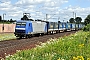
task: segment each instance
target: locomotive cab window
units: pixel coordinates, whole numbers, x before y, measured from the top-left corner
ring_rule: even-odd
[[[24,22],[20,25],[22,26],[26,26],[26,23]]]
[[[26,23],[24,22],[17,22],[16,25],[19,26],[26,26]]]
[[[17,22],[16,25],[19,26],[22,24],[19,22]]]

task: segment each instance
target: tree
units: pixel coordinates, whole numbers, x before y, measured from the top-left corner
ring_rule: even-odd
[[[81,23],[82,19],[81,17],[77,17],[76,16],[75,21],[77,24]]]
[[[85,18],[84,23],[86,25],[90,23],[90,14]]]
[[[70,18],[69,22],[71,23],[75,23],[74,18]]]
[[[10,18],[10,22],[13,22],[12,18],[11,20]]]
[[[2,19],[0,15],[0,17],[0,22]]]

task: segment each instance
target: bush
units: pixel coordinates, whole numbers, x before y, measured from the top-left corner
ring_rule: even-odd
[[[84,31],[90,31],[90,24],[86,24],[88,25],[84,27],[83,30]]]

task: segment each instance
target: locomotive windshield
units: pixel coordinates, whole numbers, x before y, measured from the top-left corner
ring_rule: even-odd
[[[26,26],[26,22],[17,22],[16,25],[19,26]]]

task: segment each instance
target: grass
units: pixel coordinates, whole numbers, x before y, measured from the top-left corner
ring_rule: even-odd
[[[36,45],[38,46],[37,47],[30,50],[22,50],[24,51],[17,50],[17,53],[13,55],[10,55],[6,56],[6,60],[90,60],[90,32],[86,32],[80,31],[72,35],[59,38],[60,39],[49,39],[51,40],[46,42],[48,43],[41,43],[41,46]]]
[[[16,38],[14,34],[15,33],[4,33],[0,34],[0,41],[6,40],[15,39]]]

